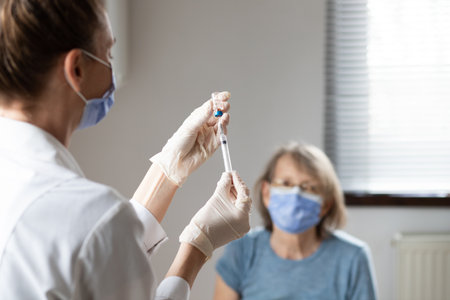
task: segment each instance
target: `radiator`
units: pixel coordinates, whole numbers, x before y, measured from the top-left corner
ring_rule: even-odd
[[[399,234],[394,238],[395,258],[395,277],[396,299],[401,300],[450,300],[450,232],[448,233],[432,233],[428,234],[420,233],[405,233]]]

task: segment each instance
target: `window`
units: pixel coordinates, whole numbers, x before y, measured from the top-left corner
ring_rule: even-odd
[[[327,106],[325,146],[326,151],[334,163],[348,198],[354,199],[361,195],[383,195],[393,197],[412,197],[419,203],[449,203],[450,181],[450,0],[328,0],[327,46]]]

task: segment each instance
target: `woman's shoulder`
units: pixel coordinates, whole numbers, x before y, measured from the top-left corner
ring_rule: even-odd
[[[370,249],[367,243],[344,231],[340,230],[335,230],[337,231],[332,232],[326,240],[328,245],[336,250],[339,250],[345,252],[366,252]]]
[[[258,227],[251,228],[251,230],[244,236],[246,237],[244,238],[256,240],[254,239],[259,239],[270,236],[270,233],[265,227],[261,226],[256,226]]]
[[[258,248],[257,245],[269,241],[270,237],[270,232],[265,229],[264,227],[260,226],[252,228],[246,235],[245,235],[241,238],[231,242],[229,245],[230,248],[238,248],[245,249],[245,252],[252,252],[252,249]]]
[[[247,244],[247,245],[251,244],[254,245],[268,242],[270,239],[270,234],[272,233],[262,226],[258,226],[253,228],[242,238],[241,237],[241,242]]]
[[[269,245],[270,236],[270,232],[262,227],[257,227],[251,229],[246,235],[239,239],[232,241],[226,246],[224,254],[219,260],[216,267],[217,270],[222,277],[233,268],[238,274],[243,274],[252,267],[263,249]]]
[[[327,255],[322,256],[343,266],[345,269],[363,265],[370,265],[371,257],[371,252],[367,243],[358,238],[357,238],[350,234],[343,231],[333,231],[323,242],[322,253]]]

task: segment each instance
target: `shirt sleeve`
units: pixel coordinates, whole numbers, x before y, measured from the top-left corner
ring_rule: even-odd
[[[143,241],[146,251],[150,254],[155,253],[164,242],[168,240],[167,236],[165,232],[162,227],[153,215],[141,204],[133,199],[131,199],[130,202],[134,209],[138,218],[144,226]]]
[[[216,271],[221,277],[227,285],[239,294],[241,294],[241,287],[244,271],[244,265],[246,265],[244,255],[244,249],[243,245],[244,239],[244,238],[236,240],[228,244],[225,249],[223,256],[219,259],[216,265]]]
[[[155,300],[188,300],[190,293],[190,288],[188,283],[183,278],[175,276],[171,276],[164,279],[160,284],[157,289]]]
[[[144,244],[145,248],[149,254],[155,253],[162,243],[168,240],[166,233],[153,215],[141,204],[133,199],[129,200],[144,228]],[[172,276],[164,279],[157,288],[155,300],[189,300],[190,288],[188,283],[182,277]]]
[[[363,246],[365,247],[360,248],[352,262],[351,269],[351,281],[348,299],[353,300],[377,300],[375,278],[373,265],[371,257],[370,250],[367,246]]]

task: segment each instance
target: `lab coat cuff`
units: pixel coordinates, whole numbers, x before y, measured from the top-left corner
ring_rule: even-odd
[[[188,300],[190,295],[190,289],[189,285],[183,278],[176,276],[171,276],[164,279],[160,284],[157,289],[155,300],[166,300],[168,299],[173,300]]]
[[[162,244],[168,240],[168,238],[164,230],[153,214],[146,209],[143,205],[133,199],[130,200],[130,201],[136,213],[138,218],[142,223],[144,227],[144,236],[143,234],[145,248],[148,254],[154,253]]]

